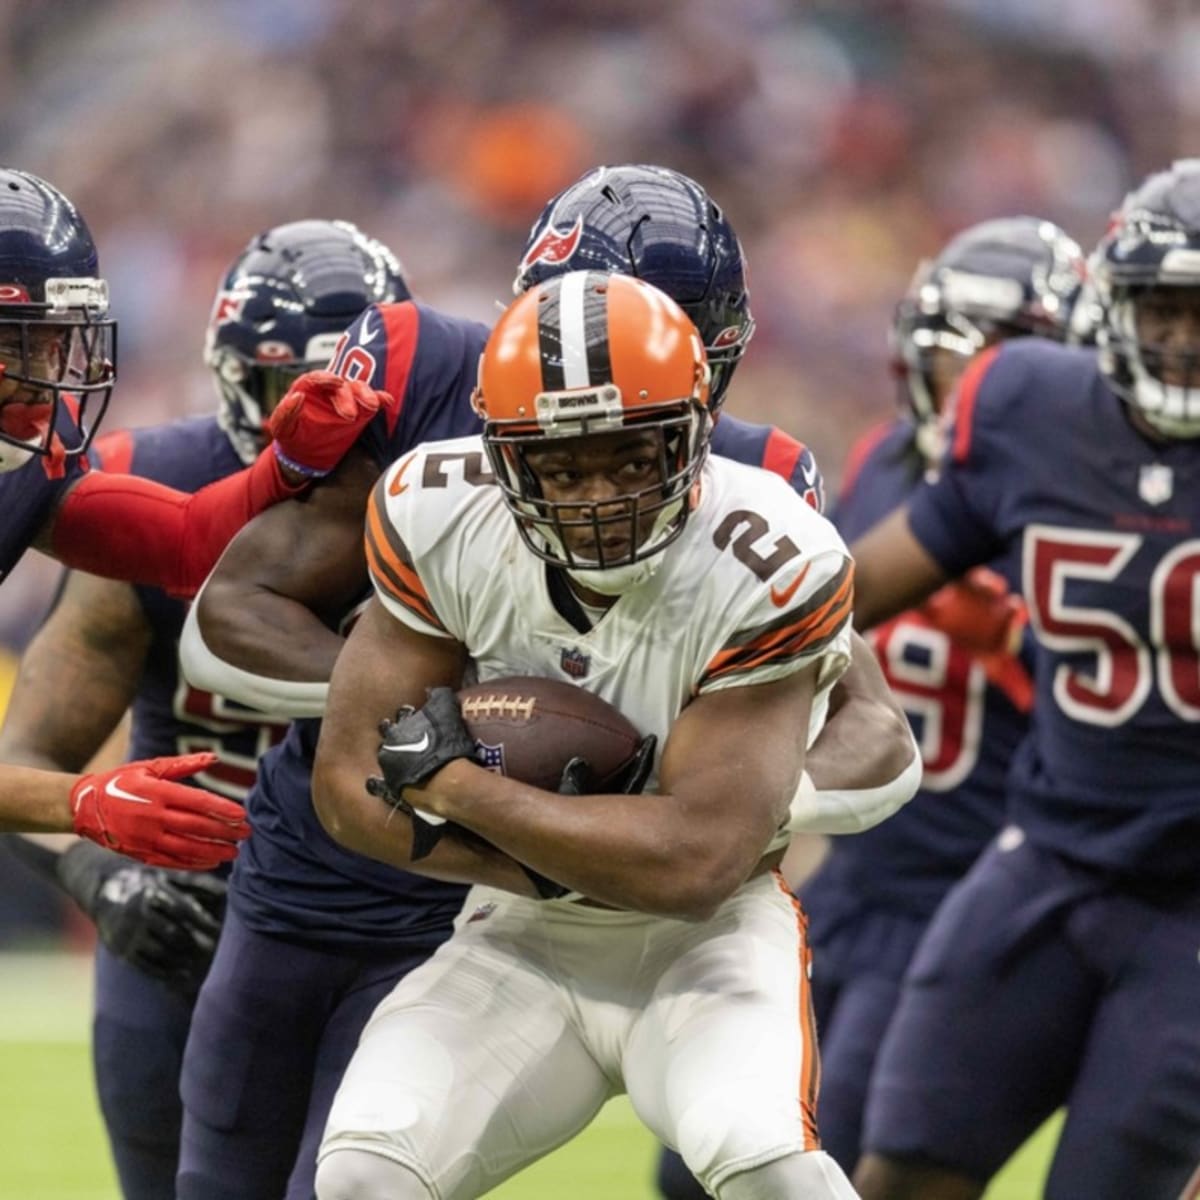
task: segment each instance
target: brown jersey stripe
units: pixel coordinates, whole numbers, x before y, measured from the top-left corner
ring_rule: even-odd
[[[707,670],[701,678],[697,686],[697,690],[702,690],[705,684],[716,678],[729,679],[752,673],[766,665],[779,666],[801,658],[810,658],[828,648],[847,624],[850,618],[848,613],[845,619],[826,636],[816,641],[806,639],[800,642],[798,646],[790,650],[786,648],[746,661],[727,665],[720,668]]]
[[[382,481],[374,489],[367,509],[365,544],[368,567],[381,588],[390,596],[415,612],[429,623],[440,629],[444,629],[433,608],[427,592],[412,565],[411,554],[387,518]]]
[[[375,584],[387,597],[412,611],[425,622],[439,629],[444,629],[444,625],[440,621],[429,604],[407,588],[403,581],[394,574],[389,565],[379,559],[375,547],[371,542],[368,533],[367,554],[367,563],[370,575]]]
[[[826,596],[825,602],[815,609],[808,603],[789,613],[792,619],[786,626],[775,620],[757,628],[761,635],[752,641],[745,641],[743,632],[737,635],[709,661],[703,674],[704,679],[729,673],[741,673],[774,660],[787,661],[804,653],[814,653],[829,643],[850,618],[853,604],[853,568],[847,559],[847,564],[834,580],[820,589],[817,594]],[[799,620],[795,619],[798,612],[803,614]]]
[[[722,652],[765,639],[772,631],[792,626],[801,618],[825,606],[832,597],[840,592],[847,580],[853,577],[853,561],[846,557],[838,572],[818,588],[800,604],[788,608],[777,617],[761,625],[737,631],[722,647]]]

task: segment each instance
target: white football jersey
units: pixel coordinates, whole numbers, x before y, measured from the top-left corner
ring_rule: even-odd
[[[490,471],[481,437],[424,444],[392,465],[373,492],[367,520],[367,556],[376,593],[391,614],[422,634],[454,638],[467,648],[480,681],[508,675],[531,675],[575,682],[619,709],[643,735],[657,734],[660,751],[677,716],[693,697],[707,691],[775,680],[818,662],[818,691],[806,744],[811,744],[824,720],[829,689],[849,664],[853,564],[837,531],[775,474],[711,456],[703,471],[700,498],[681,535],[663,551],[657,571],[620,597],[586,634],[578,631],[555,608],[547,585],[547,566],[526,547]]]

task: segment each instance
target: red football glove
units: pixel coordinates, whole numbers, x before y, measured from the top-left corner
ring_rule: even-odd
[[[209,869],[236,856],[238,842],[249,835],[250,828],[241,805],[196,787],[171,782],[192,775],[216,763],[216,756],[207,752],[178,757],[164,757],[126,763],[110,771],[81,776],[71,793],[75,832],[108,848],[156,866],[190,869]]]
[[[989,568],[976,568],[961,579],[947,585],[934,594],[919,610],[931,623],[968,651],[979,654],[1002,653],[1013,654],[1020,648],[1021,638],[1029,617],[1026,605],[1020,596],[1009,592],[1005,580]]]
[[[387,392],[376,391],[359,381],[352,381],[324,370],[314,370],[301,375],[269,416],[267,426],[276,456],[284,467],[310,478],[318,478],[328,474],[338,463],[366,426],[380,410],[395,404]]]

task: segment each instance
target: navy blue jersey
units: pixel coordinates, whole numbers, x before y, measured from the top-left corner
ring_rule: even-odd
[[[1000,557],[1009,576],[1019,575],[1037,642],[1035,720],[1013,764],[1009,812],[1033,842],[1084,862],[1124,873],[1165,877],[1194,874],[1200,857],[1200,660],[1197,643],[1200,558],[1200,444],[1194,441],[1155,442],[1139,433],[1098,369],[1094,352],[1023,338],[980,356],[963,377],[951,447],[938,482],[917,489],[909,518],[914,535],[950,574]]]
[[[239,853],[233,876],[232,902],[247,925],[256,931],[333,945],[386,948],[401,934],[407,939],[447,929],[466,891],[462,887],[410,874],[345,850],[326,834],[311,805],[311,778],[319,721],[295,721],[283,743],[267,754],[246,806],[255,832]],[[339,373],[391,394],[399,403],[376,416],[358,442],[383,467],[421,442],[477,434],[481,424],[469,401],[477,380],[478,359],[489,332],[482,324],[445,316],[412,301],[368,308],[340,340],[332,366]],[[723,415],[716,428],[756,465],[774,465],[803,482],[807,472],[819,494],[820,480],[813,457],[802,444],[766,427],[750,426]]]
[[[0,510],[4,515],[0,525],[0,583],[5,578],[32,544],[65,493],[89,467],[87,460],[75,457],[55,463],[36,454],[29,462],[17,469],[0,474]],[[56,434],[69,449],[79,445],[80,434],[69,406],[61,403],[57,408]]]
[[[192,686],[183,679],[178,668],[178,644],[187,609],[185,603],[154,587],[139,586],[135,589],[153,635],[132,709],[130,757],[138,759],[208,750],[218,755],[219,762],[194,778],[198,784],[233,799],[244,801],[253,783],[259,757],[283,737],[288,721],[256,712],[233,701]],[[213,415],[130,431],[118,431],[99,440],[95,450],[105,470],[141,476],[190,494],[245,467]]]
[[[1007,766],[1027,727],[1027,693],[1014,695],[991,679],[984,664],[915,611],[902,615],[868,633],[890,687],[906,713],[923,755],[923,785],[911,802],[886,821],[857,836],[833,839],[830,856],[805,894],[816,924],[837,918],[825,910],[827,886],[843,892],[853,905],[872,900],[917,916],[930,916],[949,887],[962,877],[1003,822]],[[868,434],[853,452],[832,518],[847,542],[853,541],[903,503],[921,482],[923,471],[912,424],[899,420]],[[1024,671],[1014,659],[1009,668],[1019,679]]]

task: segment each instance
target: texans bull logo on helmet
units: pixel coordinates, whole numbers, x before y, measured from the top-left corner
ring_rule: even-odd
[[[575,252],[579,244],[583,229],[582,217],[577,217],[571,229],[565,232],[557,230],[552,224],[548,226],[527,251],[519,266],[520,273],[535,263],[540,262],[555,265],[568,261]]]

